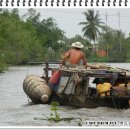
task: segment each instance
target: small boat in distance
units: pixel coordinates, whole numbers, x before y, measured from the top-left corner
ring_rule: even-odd
[[[59,62],[47,62],[45,63],[46,67],[42,70],[44,70],[44,74],[42,77],[35,75],[31,75],[26,77],[23,83],[23,89],[24,91],[34,103],[44,103],[42,104],[48,103],[48,104],[55,101],[55,102],[59,102],[60,105],[67,105],[81,108],[83,107],[90,108],[94,108],[102,106],[103,107],[113,107],[121,109],[124,108],[129,108],[130,106],[130,70],[128,70],[120,68],[116,68],[103,64],[89,64],[87,69],[82,66],[79,66],[75,68],[60,67],[56,66],[51,68],[51,64],[59,64]],[[50,77],[57,71],[60,73],[60,77],[57,83],[50,87],[50,82],[49,84]],[[94,79],[92,83],[96,86],[95,87],[91,86],[90,81],[90,80]]]

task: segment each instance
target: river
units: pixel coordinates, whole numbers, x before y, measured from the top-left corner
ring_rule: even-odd
[[[130,109],[123,109],[121,110],[113,108],[104,107],[100,107],[92,109],[88,108],[79,108],[79,109],[67,106],[59,106],[58,109],[58,113],[60,113],[60,117],[71,117],[80,118],[83,120],[81,121],[78,119],[71,120],[70,122],[66,121],[54,122],[50,122],[46,120],[34,120],[35,117],[40,118],[44,116],[42,114],[49,116],[50,114],[50,105],[41,105],[43,104],[35,105],[29,105],[28,100],[28,99],[22,88],[22,84],[25,77],[29,74],[35,74],[41,76],[43,73],[43,67],[44,66],[41,65],[37,66],[30,67],[24,66],[20,67],[18,66],[10,67],[9,70],[4,73],[0,73],[0,127],[11,127],[15,126],[24,127],[30,127],[37,126],[35,127],[46,126],[60,126],[64,127],[69,126],[78,126],[79,123],[86,127],[85,121],[129,121],[130,119]],[[128,69],[130,69],[130,63],[112,63],[114,64],[109,64],[116,67],[122,67]]]

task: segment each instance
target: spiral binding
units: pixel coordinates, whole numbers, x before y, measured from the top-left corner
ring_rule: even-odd
[[[9,6],[9,3],[12,7],[13,6],[15,5],[19,7],[22,3],[23,8],[26,5],[30,7],[33,5],[35,7],[37,7],[37,5],[43,7],[41,6],[46,6],[46,7],[50,5],[51,6],[53,7],[54,5],[58,7],[59,5],[60,7],[60,5],[64,7],[66,6],[70,7],[72,4],[74,7],[79,6],[79,7],[86,6],[87,8],[88,4],[93,7],[94,5],[98,7],[99,5],[103,7],[106,6],[115,6],[113,7],[119,6],[123,6],[121,5],[127,6],[129,2],[128,1],[130,0],[0,0],[0,7],[2,7],[4,3],[5,6]]]

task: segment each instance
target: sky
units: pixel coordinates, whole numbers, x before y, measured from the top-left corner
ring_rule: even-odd
[[[78,34],[81,35],[83,35],[82,31],[81,31],[83,26],[79,25],[78,24],[85,21],[85,17],[82,12],[85,12],[86,10],[86,8],[79,8],[73,9],[75,8],[67,9],[54,9],[51,8],[47,9],[35,9],[38,13],[39,11],[41,15],[41,19],[48,19],[46,18],[51,17],[56,20],[58,27],[64,31],[66,36],[69,38],[70,38]],[[103,8],[99,9],[98,7],[98,9],[94,9],[95,11],[99,11],[100,15],[100,17],[104,23],[107,23],[107,25],[115,29],[121,29],[126,36],[128,36],[130,32],[130,10],[129,8],[121,9],[123,8],[115,9],[110,8],[108,9]],[[27,11],[27,9],[19,9],[21,15],[26,13]],[[107,20],[106,18],[107,15]]]

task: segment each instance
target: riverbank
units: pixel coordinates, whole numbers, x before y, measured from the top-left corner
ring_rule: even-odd
[[[115,60],[117,59],[114,60],[108,57],[104,57],[92,56],[93,57],[88,57],[87,59],[89,63],[100,63],[98,62],[103,63],[130,63],[130,60],[125,60],[119,59],[121,60]]]
[[[0,62],[0,73],[4,72],[3,71],[8,69],[8,65],[4,63]]]

